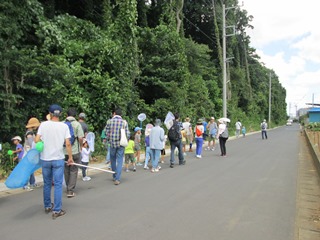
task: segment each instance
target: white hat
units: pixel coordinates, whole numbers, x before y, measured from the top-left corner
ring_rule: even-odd
[[[15,140],[19,140],[21,143],[22,140],[20,136],[16,136],[10,140],[13,140],[11,141]]]

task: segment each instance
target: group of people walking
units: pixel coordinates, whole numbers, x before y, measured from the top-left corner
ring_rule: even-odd
[[[40,123],[38,119],[34,118],[30,119],[26,127],[27,131],[25,135],[25,148],[21,144],[21,139],[18,135],[12,139],[16,146],[15,154],[18,161],[22,159],[24,152],[35,147],[36,143],[41,141],[45,144],[43,150],[40,154],[40,159],[42,166],[42,172],[44,184],[43,189],[43,198],[45,213],[52,213],[52,219],[62,216],[67,212],[62,209],[63,184],[65,181],[67,197],[71,198],[75,196],[75,190],[78,174],[78,164],[88,165],[90,153],[88,142],[85,138],[88,132],[88,127],[85,122],[85,114],[81,113],[76,120],[77,111],[71,107],[67,112],[67,117],[64,121],[60,121],[63,109],[58,105],[54,104],[49,107],[49,113],[47,116],[47,121]],[[202,152],[204,140],[208,139],[208,145],[205,150],[215,151],[215,142],[218,138],[221,152],[221,156],[226,156],[226,142],[229,137],[228,129],[226,121],[219,119],[217,124],[213,116],[208,124],[204,119],[199,119],[193,129],[190,118],[186,118],[184,122],[180,122],[180,115],[176,113],[166,136],[165,130],[161,127],[162,123],[160,119],[156,119],[154,125],[146,130],[146,156],[144,169],[148,169],[148,161],[151,160],[151,173],[159,172],[160,168],[159,162],[161,157],[165,154],[165,144],[167,137],[170,142],[171,153],[170,156],[170,168],[174,168],[175,164],[175,154],[176,148],[178,153],[178,161],[179,165],[185,165],[186,146],[190,146],[188,152],[193,152],[192,144],[195,139],[196,145],[196,150],[195,157],[202,158]],[[136,127],[134,136],[130,136],[128,123],[122,117],[122,113],[121,109],[115,109],[111,118],[107,122],[104,131],[105,138],[108,148],[108,155],[113,173],[113,179],[115,186],[120,184],[124,158],[127,171],[130,163],[132,163],[135,171],[136,167],[137,152],[140,151],[141,128]],[[264,122],[260,125],[263,130],[262,137],[267,138],[266,132],[267,124]],[[90,177],[86,176],[86,168],[82,168],[83,181],[89,181]],[[129,140],[125,147],[121,142],[121,133]],[[35,186],[35,179],[33,174],[30,178],[30,186]],[[54,200],[52,203],[51,194],[52,185],[54,188]]]

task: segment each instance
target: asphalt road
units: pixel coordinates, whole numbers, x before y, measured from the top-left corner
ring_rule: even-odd
[[[197,159],[192,155],[186,157],[187,164],[170,169],[167,158],[158,174],[138,168],[137,172],[123,173],[121,184],[117,186],[113,185],[111,174],[103,173],[93,175],[91,182],[84,182],[79,179],[75,198],[69,199],[63,196],[63,207],[68,213],[64,216],[52,221],[51,216],[44,213],[42,201],[42,187],[33,191],[0,198],[0,240],[24,240],[57,239],[98,240],[102,239],[133,240],[164,240],[192,240],[288,240],[294,239],[294,228],[296,209],[296,190],[299,147],[299,130],[297,124],[268,131],[269,140],[262,140],[259,133],[227,142],[227,157],[219,157],[220,151],[203,151],[203,159]]]

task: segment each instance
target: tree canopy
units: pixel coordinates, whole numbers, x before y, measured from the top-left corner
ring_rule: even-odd
[[[180,112],[181,116],[195,120],[200,117],[222,116],[222,1],[194,0],[97,0],[72,1],[52,0],[9,0],[0,2],[0,70],[0,117],[2,125],[0,131],[1,141],[7,141],[14,135],[23,134],[25,124],[31,116],[44,120],[50,103],[58,103],[65,109],[73,106],[87,114],[89,124],[93,131],[101,132],[114,107],[121,107],[132,128],[138,123],[137,115],[142,112],[148,114],[147,122],[159,117],[163,119],[168,111]],[[252,17],[246,11],[236,7],[227,14],[226,20],[229,25],[235,25],[236,34],[227,38],[227,55],[233,59],[228,63],[228,118],[257,123],[268,116],[269,73],[272,72],[272,122],[277,125],[286,121],[286,90],[282,87],[276,74],[259,62],[259,57],[250,45],[250,37],[246,35],[246,30],[251,27]],[[224,0],[226,6],[238,6],[238,0]]]

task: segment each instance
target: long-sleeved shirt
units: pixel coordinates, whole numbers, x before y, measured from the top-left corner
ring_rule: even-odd
[[[150,135],[150,149],[155,149],[162,150],[163,148],[163,141],[165,140],[164,129],[159,126],[156,126],[152,128]]]
[[[110,118],[107,122],[106,129],[106,137],[112,148],[115,148],[120,147],[121,128],[124,128],[126,133],[127,139],[129,139],[130,135],[130,131],[129,131],[127,122],[123,120],[121,116],[117,115],[115,115],[111,120]]]

